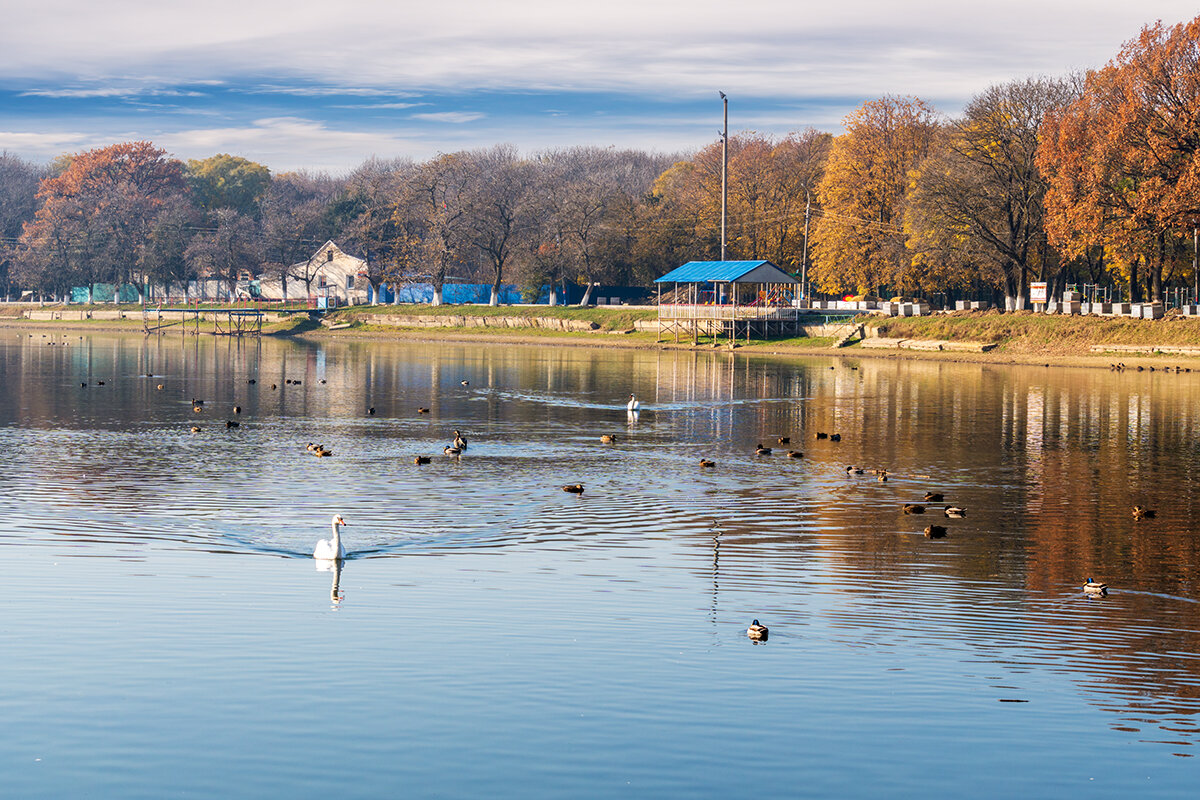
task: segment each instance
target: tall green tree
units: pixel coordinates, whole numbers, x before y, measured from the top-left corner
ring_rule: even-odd
[[[188,160],[187,165],[187,181],[194,201],[207,215],[221,208],[233,209],[243,216],[258,218],[262,201],[266,197],[271,180],[270,170],[265,166],[241,157],[225,154],[218,154],[202,160]]]

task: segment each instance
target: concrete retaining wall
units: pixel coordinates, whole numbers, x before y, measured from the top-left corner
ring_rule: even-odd
[[[403,327],[433,328],[439,327],[498,328],[529,328],[568,331],[596,331],[600,326],[596,323],[588,321],[545,317],[444,315],[410,315],[364,314],[361,318],[369,324]],[[657,320],[651,321],[654,326],[651,330],[657,329]]]

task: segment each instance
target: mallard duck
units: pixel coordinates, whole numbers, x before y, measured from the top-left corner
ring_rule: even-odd
[[[781,436],[777,438],[777,444],[790,444],[790,437],[786,436]]]
[[[902,506],[903,513],[907,515],[912,514],[924,514],[926,509],[923,505],[907,503]]]
[[[754,619],[751,625],[747,630],[747,636],[752,639],[761,640],[767,640],[769,633],[769,629],[763,625],[756,619]]]
[[[1090,576],[1082,587],[1084,592],[1089,594],[1106,595],[1108,587],[1103,583],[1097,583]]]
[[[273,390],[277,390],[277,384],[273,384],[275,383],[271,384],[271,389]]]
[[[454,441],[453,446],[461,450],[467,449],[467,441],[458,430],[454,430],[453,433],[455,438]]]
[[[96,381],[96,383],[97,386],[103,386],[105,385],[105,381],[101,381],[100,380]]]
[[[814,435],[816,440],[822,440],[828,438],[828,434],[823,432],[818,432]]]
[[[848,475],[854,474],[855,475],[860,475],[864,474],[864,469],[852,466],[847,466],[845,469]]]
[[[417,409],[417,413],[420,414],[425,414],[430,413],[430,409],[428,408],[422,407]]]
[[[225,427],[228,429],[236,428],[240,426],[239,422],[231,420],[225,420]]]
[[[700,459],[699,466],[703,468],[712,468],[716,465],[714,461],[706,459]]]
[[[199,405],[195,405],[192,409],[194,413],[202,413],[203,411],[203,407]]]
[[[953,506],[947,506],[944,510],[945,517],[952,518],[965,518],[967,510],[963,507]]]
[[[834,442],[841,442],[841,435],[838,433],[834,433],[829,435],[829,441]]]
[[[332,455],[332,451],[324,448],[318,445],[318,449],[314,449],[313,454],[317,457],[328,457]]]
[[[321,384],[326,384],[328,380],[324,379],[320,379],[319,382]]]
[[[609,434],[602,434],[599,440],[603,443],[607,443],[611,444],[616,442],[616,436]]]
[[[568,493],[581,494],[584,492],[584,486],[581,484],[575,484],[573,485],[566,485],[562,487],[563,491]]]
[[[164,385],[162,384],[158,384],[156,388],[158,390],[162,390],[164,389]]]
[[[878,482],[888,482],[888,475],[885,473],[880,473],[877,478]]]
[[[937,525],[929,525],[924,529],[924,533],[927,538],[942,538],[946,537],[947,531],[945,527]]]
[[[234,414],[241,414],[242,412],[242,407],[237,405],[235,405],[232,410]]]
[[[457,456],[461,454],[461,450],[458,448],[449,446],[445,446],[443,450],[443,454],[450,456]]]
[[[764,455],[764,456],[772,454],[772,449],[764,446],[763,444],[759,443],[756,447],[756,451],[755,451],[757,455]]]
[[[944,498],[943,493],[927,492],[924,497],[924,501],[927,503],[932,503],[943,502]]]
[[[1155,511],[1143,507],[1139,505],[1135,505],[1132,510],[1132,515],[1135,520],[1140,520],[1153,518],[1157,515]]]
[[[317,447],[318,446],[311,442],[306,445],[306,449],[309,453],[310,452],[314,451]]]
[[[468,386],[470,382],[467,380],[463,380],[460,382],[462,386]]]
[[[369,407],[367,410],[368,415],[375,415],[376,411],[375,407]]]
[[[793,450],[789,450],[786,454],[788,458],[798,459],[803,457],[804,453],[799,451]]]
[[[297,386],[302,384],[301,380],[295,380],[295,378],[292,382],[292,385]]]
[[[248,385],[255,385],[257,380],[252,378],[247,380]]]
[[[81,388],[86,388],[88,387],[88,383],[84,382],[81,382]]]
[[[197,426],[192,426],[190,430],[191,430],[192,433],[197,433],[201,432],[201,428]]]
[[[413,463],[417,465],[427,464],[431,463],[431,457],[427,456],[417,456],[413,458]]]

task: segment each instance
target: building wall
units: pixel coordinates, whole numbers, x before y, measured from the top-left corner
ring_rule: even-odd
[[[367,279],[358,275],[366,270],[366,262],[346,254],[332,242],[328,242],[315,253],[311,266],[304,262],[295,263],[290,269],[292,275],[287,282],[287,298],[283,294],[283,288],[277,274],[265,273],[260,276],[260,286],[263,298],[269,300],[307,300],[311,297],[325,296],[337,299],[339,304],[354,304],[367,302],[369,287]],[[295,276],[302,275],[307,271],[314,276],[308,291],[303,280]]]

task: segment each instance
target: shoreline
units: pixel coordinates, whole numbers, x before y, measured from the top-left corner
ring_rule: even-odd
[[[443,328],[352,328],[333,330],[323,327],[264,331],[263,337],[309,341],[400,341],[409,342],[568,347],[671,351],[718,352],[747,356],[901,360],[907,361],[984,364],[1003,366],[1042,366],[1109,369],[1111,364],[1119,361],[1131,366],[1196,365],[1200,373],[1200,358],[1193,356],[1146,353],[1039,352],[1008,351],[1002,345],[988,352],[917,350],[866,349],[853,345],[834,349],[829,343],[800,344],[790,341],[759,341],[734,346],[653,341],[647,335],[597,331],[567,334],[554,332],[531,334],[518,329]],[[78,332],[96,332],[147,335],[139,322],[104,320],[75,321],[71,320],[41,321],[2,317],[0,329],[47,333]],[[160,332],[160,336],[182,335],[169,330]],[[201,330],[201,335],[214,335],[209,331]]]

